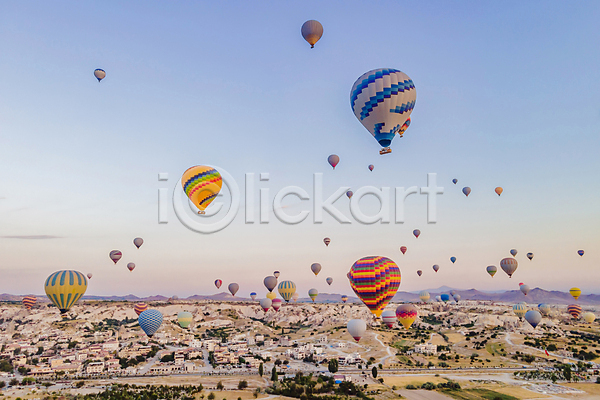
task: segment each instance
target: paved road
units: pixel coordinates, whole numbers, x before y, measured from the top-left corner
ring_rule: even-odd
[[[452,398],[434,391],[422,390],[408,390],[402,389],[404,390],[398,390],[397,392],[409,400],[452,400]]]

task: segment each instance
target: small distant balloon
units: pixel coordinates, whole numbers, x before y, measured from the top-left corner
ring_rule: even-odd
[[[503,188],[501,187],[497,187],[495,188],[495,192],[499,197],[502,194],[503,190]]]
[[[274,271],[273,274],[274,277],[277,278],[280,276],[280,271]]]
[[[271,293],[273,290],[277,285],[277,278],[273,276],[268,276],[264,278],[263,282],[265,286]]]
[[[570,289],[569,292],[576,301],[580,296],[581,294],[581,289],[577,288],[578,287],[574,287]]]
[[[333,283],[333,279],[332,277],[328,277],[327,279],[326,277],[326,281],[328,285],[331,285]]]
[[[401,245],[400,250],[402,253],[403,254],[405,254],[407,250],[407,247],[406,246],[402,246]]]
[[[441,300],[444,302],[448,302],[450,299],[450,295],[446,293],[444,293],[440,295]]]
[[[465,195],[466,196],[468,197],[471,192],[471,188],[469,187],[464,187],[462,190],[462,191]]]
[[[278,291],[281,297],[287,302],[288,302],[297,294],[296,291],[296,286],[294,282],[290,281],[284,281],[278,284]]]
[[[496,274],[497,270],[497,267],[493,265],[486,267],[486,270],[488,274],[492,277]]]
[[[368,166],[369,170],[372,171],[373,171],[374,167],[375,166],[371,164],[371,165]]]
[[[251,292],[250,295],[251,299],[254,300],[256,299],[257,295],[257,293],[255,292]]]
[[[354,320],[350,320],[347,324],[347,329],[349,334],[358,342],[362,337],[366,331],[367,327],[366,322],[361,319],[352,319]]]
[[[326,246],[330,246],[329,245],[331,241],[331,239],[327,237],[323,239],[323,243],[324,242]]]
[[[525,313],[525,320],[535,329],[540,322],[541,322],[542,316],[539,311],[535,310],[530,310]]]
[[[453,296],[458,293],[457,292],[456,290],[451,290],[450,293],[451,296]]]
[[[386,310],[381,313],[382,322],[389,328],[393,328],[394,324],[395,323],[397,318],[394,310]]]
[[[527,307],[523,304],[519,303],[513,306],[513,311],[515,315],[520,318],[524,318],[523,317],[527,311]]]
[[[88,279],[91,279],[93,275],[92,273],[88,273],[87,275]]]
[[[299,298],[299,294],[300,293],[296,292],[292,295],[292,298],[293,302],[297,302],[297,301]]]
[[[513,257],[517,255],[518,251],[516,249],[512,249],[511,248],[510,253]]]
[[[527,253],[527,258],[530,260],[532,260],[534,256],[534,254],[530,252],[531,253]]]
[[[418,276],[422,276],[422,270],[417,270],[417,274]]]
[[[346,193],[347,197],[350,198],[353,196],[353,192],[350,190],[349,189]]]
[[[567,307],[567,312],[575,319],[579,318],[580,315],[582,311],[582,307],[576,304],[572,304]]]
[[[235,296],[239,289],[239,285],[236,283],[231,283],[228,285],[228,289],[232,296]]]
[[[26,310],[31,310],[32,307],[35,306],[35,305],[37,301],[37,297],[33,295],[31,295],[23,297],[22,302],[22,304],[28,309]]]
[[[264,312],[267,312],[272,305],[272,300],[268,298],[262,298],[259,303]]]
[[[439,268],[440,268],[439,265],[435,264],[437,265],[433,265],[433,267],[432,267],[435,272],[438,272]]]
[[[219,172],[215,169],[209,166],[200,165],[191,167],[184,172],[181,179],[181,184],[184,192],[197,209],[199,214],[204,214],[207,207],[211,204],[221,191],[222,185],[222,178]]]
[[[132,262],[127,264],[127,268],[131,273],[135,268],[136,267],[135,263],[132,263]]]
[[[501,260],[500,265],[501,267],[504,271],[509,277],[512,277],[518,266],[518,263],[516,259],[512,258],[505,258]]]
[[[313,289],[315,288],[308,290],[308,294],[312,301],[312,302],[316,302],[315,301],[318,295],[318,293],[317,289]]]
[[[430,298],[430,296],[429,292],[425,291],[421,291],[419,294],[419,298],[422,302],[426,303]]]
[[[529,294],[530,288],[528,285],[524,284],[523,284],[521,285],[520,286],[520,291],[525,295]]]
[[[186,311],[181,311],[183,312],[179,312],[177,316],[179,325],[184,329],[188,327],[191,323],[193,319],[193,315],[190,312]]]
[[[451,262],[454,263],[456,262],[456,257],[452,256],[453,257],[450,257]]]
[[[273,292],[268,292],[266,296],[266,298],[267,298],[271,300],[275,299],[276,298],[276,294]]]
[[[338,164],[340,160],[339,156],[333,154],[328,157],[328,163],[332,166],[333,170]]]
[[[458,180],[455,178],[456,179],[452,179],[453,184],[457,184]]]
[[[222,280],[218,279],[214,281],[214,283],[217,289],[219,289],[220,288],[222,284]]]
[[[551,308],[548,304],[542,303],[538,305],[538,308],[541,313],[546,316],[550,314]]]
[[[303,24],[301,29],[301,33],[303,37],[311,46],[311,48],[314,48],[314,45],[319,41],[323,34],[323,27],[321,23],[315,20],[308,20]]]
[[[454,294],[453,297],[454,301],[458,303],[461,299],[461,298],[460,294]]]
[[[417,239],[420,236],[421,232],[419,229],[415,229],[414,231],[413,229],[413,234]]]
[[[146,303],[140,302],[135,304],[134,309],[135,313],[139,316],[142,312],[148,309],[148,305]]]
[[[318,275],[322,268],[320,264],[318,263],[313,263],[311,266],[311,270],[315,275],[316,276]]]
[[[94,70],[94,75],[98,81],[99,82],[106,77],[106,72],[102,69],[98,69]]]
[[[347,302],[348,298],[348,296],[346,295],[342,295],[341,298],[342,302],[345,303]]]
[[[589,324],[593,323],[594,322],[596,318],[594,313],[590,312],[586,312],[581,315],[581,316],[584,321]]]
[[[122,252],[118,250],[114,250],[109,253],[109,255],[110,259],[116,264],[122,257]]]
[[[142,245],[144,242],[144,240],[142,238],[138,237],[133,240],[134,245],[139,249]]]
[[[276,298],[272,300],[272,305],[273,309],[277,312],[280,308],[282,304],[282,300],[278,298]]]
[[[418,313],[417,309],[414,305],[410,304],[402,304],[396,308],[396,315],[399,321],[404,327],[405,329],[409,329],[417,317]]]
[[[577,253],[579,256],[583,256],[584,254],[584,250],[578,250]]]

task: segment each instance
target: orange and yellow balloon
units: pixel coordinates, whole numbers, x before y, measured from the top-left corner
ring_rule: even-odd
[[[218,195],[222,187],[222,178],[219,172],[214,168],[207,166],[194,166],[185,171],[181,179],[181,183],[184,191],[188,197],[199,210],[199,214],[204,214],[206,209]]]
[[[348,277],[352,288],[357,295],[369,309],[372,313],[379,317],[389,302],[397,292],[401,282],[401,275],[400,270],[396,264],[391,260],[385,257],[377,256],[371,256],[362,258],[354,263],[349,272]]]
[[[418,313],[417,309],[414,305],[410,304],[403,304],[398,306],[396,310],[396,316],[401,324],[403,325],[405,329],[409,329],[417,317]]]

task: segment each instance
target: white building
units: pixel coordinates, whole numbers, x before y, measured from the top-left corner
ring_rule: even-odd
[[[104,362],[92,362],[87,365],[86,369],[86,373],[89,374],[98,374],[103,372],[104,370]]]
[[[415,353],[419,353],[427,355],[436,355],[437,353],[437,346],[430,343],[427,343],[423,344],[416,344],[414,348]]]

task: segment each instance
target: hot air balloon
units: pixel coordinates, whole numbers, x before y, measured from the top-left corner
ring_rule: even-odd
[[[451,290],[450,293],[451,296],[453,296],[458,292],[455,290]]]
[[[157,332],[163,321],[163,316],[161,312],[157,310],[153,309],[147,309],[140,314],[138,318],[138,322],[143,331],[145,332],[148,337],[151,337]]]
[[[438,272],[439,268],[440,268],[439,265],[435,264],[437,265],[433,265],[433,267],[432,267],[435,272]]]
[[[99,82],[103,79],[105,78],[106,74],[104,70],[102,69],[95,69],[94,71],[94,75],[98,81]]]
[[[527,258],[530,260],[532,260],[534,256],[534,254],[530,252],[531,253],[527,253]]]
[[[366,325],[365,321],[361,319],[351,319],[347,324],[347,329],[349,334],[358,342],[362,337],[366,331],[367,326]]]
[[[144,240],[142,238],[138,237],[133,240],[134,245],[139,249],[144,242]]]
[[[403,135],[411,124],[411,118],[409,117],[400,128],[396,133],[401,137],[403,137]]]
[[[277,278],[273,276],[266,276],[263,281],[264,285],[271,293],[273,290],[277,285]]]
[[[519,285],[519,287],[525,283],[521,282],[517,285]]]
[[[350,198],[353,196],[353,192],[350,190],[349,189],[346,193],[347,197]]]
[[[502,194],[503,190],[503,188],[501,187],[497,187],[495,188],[495,192],[499,197]]]
[[[292,295],[292,300],[293,302],[297,302],[297,301],[299,298],[299,294],[300,293],[296,292]]]
[[[550,314],[551,308],[548,304],[543,303],[538,305],[538,308],[541,313],[546,316]]]
[[[530,310],[526,312],[524,316],[526,321],[535,329],[540,322],[541,322],[542,316],[539,311],[535,310]]]
[[[422,270],[417,270],[417,274],[418,276],[422,276]]]
[[[594,313],[590,312],[586,312],[581,315],[581,316],[584,321],[589,324],[593,323],[594,322],[596,318]]]
[[[121,259],[122,255],[122,252],[118,250],[114,250],[109,253],[110,260],[111,259],[115,264]]]
[[[577,251],[578,255],[583,256],[584,254],[584,250],[579,250]]]
[[[513,258],[505,258],[501,260],[500,265],[504,272],[508,274],[509,277],[512,277],[518,266],[517,260]]]
[[[372,171],[373,171],[374,167],[375,166],[371,164],[371,165],[368,166],[369,170]]]
[[[525,295],[529,294],[530,288],[528,285],[524,284],[523,284],[521,285],[520,286],[520,291]]]
[[[419,299],[423,302],[425,303],[429,301],[430,297],[430,296],[429,292],[425,291],[421,291],[419,294]]]
[[[469,187],[464,187],[462,190],[462,191],[465,195],[466,196],[468,197],[471,192],[471,188]]]
[[[236,283],[231,283],[228,285],[228,289],[232,296],[236,296],[235,295],[239,289],[239,285]]]
[[[257,293],[255,292],[251,292],[250,295],[251,299],[254,300],[256,299],[257,295]]]
[[[444,293],[440,295],[441,300],[444,302],[448,302],[450,299],[450,295],[445,293]]]
[[[452,256],[453,257],[450,257],[451,262],[454,263],[456,262],[456,257]]]
[[[492,277],[496,274],[497,270],[497,267],[493,265],[486,267],[486,270],[488,274]]]
[[[416,102],[416,90],[413,82],[408,76],[399,70],[383,68],[370,71],[359,77],[353,85],[350,96],[351,107],[356,117],[378,142],[382,148],[380,154],[391,153],[390,145],[395,135],[402,128],[412,112]]]
[[[402,304],[396,308],[396,315],[399,321],[405,328],[405,329],[409,329],[417,317],[418,313],[417,309],[414,305],[410,304]]]
[[[581,289],[577,288],[578,287],[574,287],[570,289],[569,292],[576,301],[580,296],[581,294]]]
[[[402,253],[403,254],[405,254],[407,250],[407,247],[406,246],[402,246],[401,245],[400,250]]]
[[[301,29],[301,33],[303,37],[311,46],[312,49],[314,46],[319,40],[323,34],[323,26],[318,21],[314,20],[308,20],[303,24]]]
[[[45,282],[44,288],[47,296],[59,310],[61,314],[65,314],[85,293],[87,288],[87,278],[81,272],[70,270],[61,270],[50,275]]]
[[[327,279],[326,277],[326,283],[327,281],[328,285],[331,285],[333,281],[333,278],[332,277],[328,277]]]
[[[88,273],[87,276],[88,279],[91,279],[93,275],[92,273]]]
[[[198,209],[198,214],[204,214],[206,209],[218,195],[222,187],[222,178],[219,172],[214,168],[207,166],[194,166],[185,171],[181,179],[181,183],[183,190],[190,200]]]
[[[266,296],[268,299],[272,300],[276,298],[276,294],[273,292],[268,292]]]
[[[340,160],[338,155],[333,154],[328,157],[328,162],[332,167],[334,170]]]
[[[341,298],[342,302],[345,303],[347,302],[348,298],[348,296],[346,295],[342,295]]]
[[[323,239],[323,241],[327,247],[329,245],[331,241],[330,238],[327,237]]]
[[[214,283],[217,289],[219,289],[220,288],[222,284],[222,280],[218,279],[214,281]]]
[[[263,298],[265,299],[261,299],[259,303],[264,312],[267,312],[268,310],[272,305],[272,300],[268,298]]]
[[[319,263],[313,263],[311,266],[311,271],[317,276],[321,270],[322,267],[321,266]]]
[[[282,298],[287,302],[289,302],[293,297],[293,296],[296,292],[296,285],[291,281],[284,281],[280,283],[279,282],[278,289],[279,293]]]
[[[414,231],[413,229],[413,235],[417,238],[419,237],[421,233],[419,229],[415,229]]]
[[[396,314],[394,310],[384,310],[381,315],[383,323],[389,328],[393,328],[393,326],[396,321]]]
[[[454,294],[453,297],[454,301],[458,303],[461,299],[461,298],[460,294]]]
[[[280,274],[280,271],[275,271],[274,270],[273,275],[275,278],[279,278]]]
[[[441,295],[440,297],[439,295],[435,297],[435,300],[438,302],[442,302]]]
[[[140,302],[138,303],[136,303],[134,307],[134,310],[138,316],[144,311],[145,311],[148,309],[148,305],[146,303]]]
[[[520,303],[518,304],[513,305],[513,311],[520,319],[523,318],[523,317],[527,311],[527,307],[523,304]]]
[[[191,323],[193,319],[193,315],[190,312],[184,311],[180,312],[179,312],[177,316],[179,325],[183,328],[187,328]]]
[[[582,311],[582,307],[576,304],[572,304],[567,307],[567,312],[575,319],[577,319],[581,313]]]
[[[456,179],[452,179],[453,184],[457,184],[458,180],[455,178]]]
[[[277,312],[280,308],[282,304],[282,303],[281,299],[276,298],[272,300],[272,305],[273,309]]]
[[[136,266],[135,263],[128,263],[127,266],[127,268],[130,272],[134,270]]]
[[[401,274],[399,268],[393,261],[385,257],[375,256],[371,256],[362,258],[354,263],[349,272],[349,280],[352,288],[357,295],[369,309],[372,313],[379,317],[384,309],[392,298],[396,293],[401,282]]]
[[[29,295],[24,297],[23,296],[22,303],[27,309],[27,310],[31,310],[31,308],[35,305],[37,301],[37,297],[33,295]]]
[[[516,249],[512,249],[511,248],[510,253],[513,257],[517,255],[518,251]]]
[[[308,291],[309,297],[311,298],[312,302],[316,302],[315,301],[318,295],[318,290],[313,288]]]

